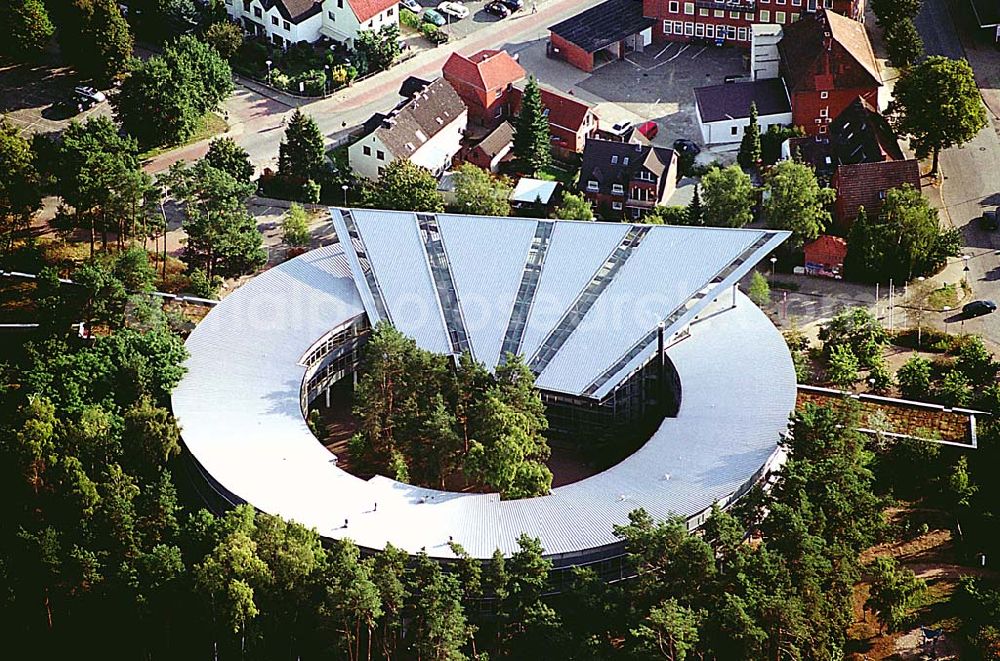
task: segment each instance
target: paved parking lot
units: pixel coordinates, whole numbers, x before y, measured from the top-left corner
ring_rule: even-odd
[[[501,20],[516,20],[530,14],[531,0],[525,0],[525,9],[524,9],[505,19],[501,19],[484,11],[487,0],[482,0],[462,2],[458,1],[470,10],[470,16],[459,20],[445,16],[449,23],[441,29],[449,33],[451,40],[463,38],[472,34],[486,26]],[[441,0],[422,0],[421,4],[426,8],[436,8]]]
[[[12,64],[8,61],[0,61],[0,114],[5,115],[15,126],[29,133],[45,133],[62,131],[73,118],[81,120],[94,113],[110,115],[111,111],[107,101],[79,114],[75,105],[64,104],[70,97],[74,87],[81,84],[76,73],[67,68],[39,65]]]

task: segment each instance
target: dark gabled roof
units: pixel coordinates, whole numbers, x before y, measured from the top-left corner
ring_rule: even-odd
[[[492,131],[476,145],[485,155],[492,159],[507,147],[513,141],[514,131],[512,125],[505,121]]]
[[[399,90],[399,95],[407,99],[410,99],[429,85],[430,85],[430,82],[414,76],[409,76],[402,83]]]
[[[758,114],[764,116],[791,112],[791,108],[783,82],[778,78],[753,81],[730,83],[698,88],[694,90],[699,113],[703,122],[712,122],[730,119],[749,118],[751,103],[756,103]]]
[[[378,136],[396,157],[407,158],[411,155],[422,145],[465,112],[465,105],[449,83],[443,79],[437,79],[415,95],[407,102],[392,112],[375,131]]]
[[[636,0],[608,0],[548,28],[551,32],[574,44],[589,53],[593,53],[609,45],[651,27],[656,23],[655,19],[643,16],[643,3]]]
[[[600,193],[611,194],[613,184],[619,184],[625,187],[634,179],[639,171],[643,169],[650,170],[657,178],[658,188],[661,193],[666,182],[664,176],[667,172],[674,157],[674,153],[671,149],[638,144],[588,138],[585,143],[579,180],[579,185],[582,190],[586,190],[588,181],[597,181]]]
[[[889,160],[902,160],[904,157],[894,133],[885,118],[873,107],[859,96],[833,120],[829,129],[830,138],[835,156],[839,164],[851,164]]]
[[[780,66],[790,92],[816,90],[816,78],[827,75],[832,77],[833,89],[859,89],[880,87],[882,82],[875,56],[863,24],[828,10],[823,10],[785,26],[783,30],[783,37],[779,43]]]
[[[259,0],[264,9],[268,10],[276,6],[282,17],[291,22],[296,24],[321,12],[322,10],[322,0]]]
[[[1000,1],[996,0],[971,0],[972,7],[979,26],[984,28],[989,27],[995,27],[1000,24]]]
[[[919,191],[921,187],[919,164],[914,158],[905,160],[841,165],[837,168],[835,177],[838,205],[843,219],[852,220],[857,216],[859,208],[863,205],[869,214],[877,212],[881,208],[883,192],[907,183]]]

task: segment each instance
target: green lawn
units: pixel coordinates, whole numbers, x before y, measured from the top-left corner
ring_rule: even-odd
[[[227,131],[229,127],[228,123],[219,115],[213,112],[209,112],[202,117],[195,131],[189,139],[177,144],[164,145],[153,148],[145,152],[140,153],[140,159],[145,160],[153,158],[171,150],[193,144],[223,133]]]
[[[576,183],[577,173],[577,169],[566,169],[560,165],[556,164],[551,164],[537,174],[536,178],[549,181],[557,181],[563,184],[567,188],[574,188]]]
[[[959,293],[955,284],[947,284],[942,287],[935,290],[930,293],[927,298],[927,304],[932,308],[936,310],[942,310],[946,307],[952,308],[956,308],[959,298]]]

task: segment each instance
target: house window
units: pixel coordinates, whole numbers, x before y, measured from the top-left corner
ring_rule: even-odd
[[[713,16],[716,18],[724,18],[725,16],[725,11],[716,9],[717,10],[713,10]]]
[[[259,8],[254,7],[253,12],[254,10],[254,16],[257,18],[262,18],[262,10]]]
[[[251,4],[250,0],[244,0],[243,3],[243,8],[245,12],[250,12],[251,8]]]
[[[619,211],[622,210],[623,206],[622,202],[614,201],[616,202],[612,202],[612,206],[613,210]]]
[[[820,94],[820,98],[823,99],[827,99],[829,94],[828,91],[821,91]]]
[[[331,21],[335,21],[336,20],[334,12],[332,10],[328,10],[328,16]]]
[[[385,160],[385,155],[383,151],[381,150],[377,150],[376,153],[376,158],[379,160]]]
[[[740,19],[741,15],[740,12],[734,11],[730,11],[729,16],[732,19]]]
[[[731,134],[732,136],[736,136],[738,133],[738,127],[736,126],[732,126],[731,129]]]
[[[820,134],[826,134],[828,131],[828,127],[824,125],[822,126],[820,126],[819,131]]]
[[[744,26],[738,28],[738,40],[743,41],[747,41],[749,38],[748,32],[748,28]]]
[[[802,4],[802,0],[791,0],[791,4],[794,6],[801,6]]]
[[[679,0],[671,0],[668,4],[668,13],[679,13]]]
[[[663,24],[663,33],[666,35],[672,34],[672,22],[664,19]]]
[[[683,33],[683,23],[680,21],[675,21],[674,24],[674,34],[678,35],[682,35]]]
[[[731,25],[727,27],[727,40],[736,40],[736,27]]]
[[[786,0],[775,0],[777,5],[784,5],[786,4]]]
[[[272,34],[272,41],[276,46],[280,47],[284,47],[284,41],[281,36],[277,34]]]
[[[684,15],[694,15],[695,11],[694,2],[684,2]]]
[[[775,11],[775,22],[779,24],[784,24],[786,20],[786,13],[783,11]]]
[[[612,155],[611,158],[611,163],[613,164],[617,164],[618,162],[618,156],[616,155]]]
[[[372,152],[371,147],[369,146],[363,146],[363,152],[365,156],[371,156]]]
[[[279,25],[279,21],[277,17],[272,15],[271,20],[272,25],[276,26]]]
[[[704,35],[704,24],[698,23],[695,26],[695,36],[698,37],[703,37]]]
[[[715,34],[715,28],[714,24],[706,24],[705,29],[705,36],[708,38],[714,38]]]
[[[620,184],[613,184],[612,187],[612,194],[623,194],[624,192],[623,186]]]
[[[878,199],[881,200],[885,200],[886,198],[886,191],[881,189],[878,193]]]
[[[771,19],[771,14],[770,10],[760,10],[759,15],[759,21],[757,22],[764,23],[769,23]]]
[[[594,180],[588,180],[587,189],[589,191],[597,191],[598,189],[598,182]]]
[[[394,8],[389,8],[386,13],[386,17],[390,17],[394,15]]]
[[[337,0],[337,7],[341,9],[343,8],[343,0]]]
[[[793,23],[797,21],[801,15],[797,12],[791,12],[789,16],[789,22]]]
[[[623,159],[623,165],[627,166],[629,163],[629,157],[625,156]]]
[[[824,118],[828,117],[829,109],[826,107],[820,109],[820,118]]]
[[[706,8],[700,8],[699,11],[699,16],[704,17],[708,17],[709,15],[709,10]]]
[[[290,31],[290,23],[287,21],[283,21],[283,26],[284,30],[289,31]]]
[[[694,24],[691,22],[686,22],[684,25],[684,34],[687,36],[693,36],[694,32]]]

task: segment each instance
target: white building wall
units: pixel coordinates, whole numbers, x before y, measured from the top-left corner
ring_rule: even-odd
[[[274,35],[280,36],[286,44],[293,44],[302,41],[313,43],[320,37],[320,29],[322,25],[322,16],[318,14],[308,18],[297,24],[286,20],[275,5],[269,10],[265,10],[258,0],[253,0],[250,4],[249,10],[245,9],[243,0],[225,0],[227,13],[242,24],[245,17],[263,26],[264,33],[269,42],[273,42]],[[262,16],[256,17],[255,10],[260,10]]]
[[[411,162],[426,168],[438,176],[450,167],[453,159],[460,149],[461,141],[467,126],[467,110],[419,147],[410,158]]]
[[[751,80],[759,80],[779,77],[779,56],[778,45],[783,35],[782,26],[777,24],[753,24],[751,33],[750,66]]]
[[[358,33],[363,30],[373,29],[377,30],[386,25],[398,25],[398,18],[399,10],[398,5],[393,5],[377,15],[367,20],[362,25],[358,20],[348,0],[325,0],[323,5],[321,33],[337,41],[344,42],[351,46]]]
[[[742,140],[744,128],[749,125],[749,118],[728,119],[714,122],[704,122],[698,112],[698,119],[704,143],[710,145],[718,145],[738,143]],[[792,112],[767,115],[759,115],[758,123],[763,134],[771,124],[788,125],[792,124]]]
[[[349,147],[348,152],[350,166],[356,175],[372,180],[377,180],[379,176],[378,169],[387,165],[397,157],[388,149],[378,136],[376,131],[364,137]],[[380,150],[384,155],[384,160],[377,159]],[[364,147],[369,147],[370,154],[364,154]]]

